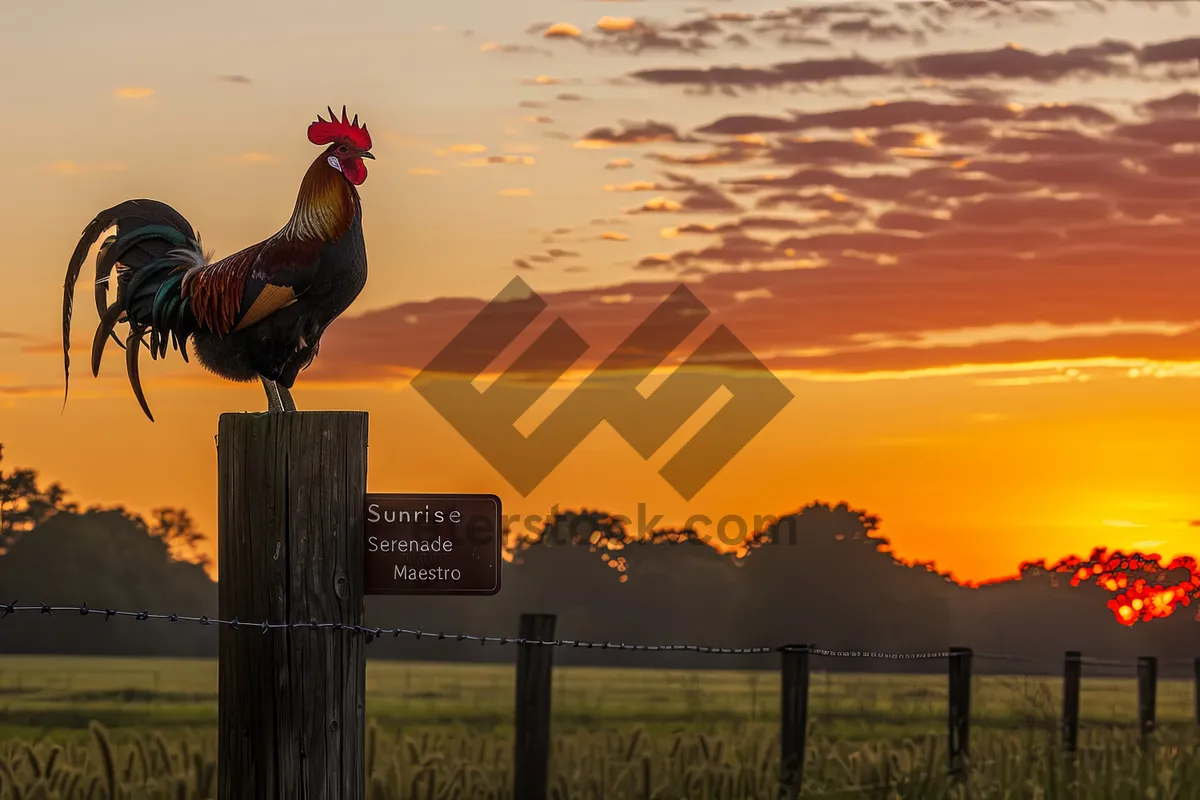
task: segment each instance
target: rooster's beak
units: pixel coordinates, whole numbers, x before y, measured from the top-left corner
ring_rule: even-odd
[[[374,155],[369,152],[363,152],[359,154],[361,158],[375,160]]]

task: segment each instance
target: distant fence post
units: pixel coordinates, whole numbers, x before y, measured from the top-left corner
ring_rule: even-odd
[[[798,796],[803,783],[806,748],[806,735],[810,672],[810,645],[788,645],[781,648],[781,723],[780,742],[781,750],[779,799],[792,800]]]
[[[516,683],[513,797],[522,800],[546,800],[548,793],[548,780],[550,748],[553,646],[521,643],[518,647]],[[518,637],[528,641],[554,641],[555,616],[548,614],[521,614]]]
[[[948,668],[949,685],[948,690],[948,749],[949,771],[954,778],[961,779],[965,777],[967,762],[969,758],[969,730],[971,687],[972,649],[963,647],[951,647],[949,651]]]
[[[1196,722],[1200,726],[1200,657],[1193,659],[1194,679],[1194,698]]]
[[[1073,754],[1077,751],[1080,705],[1082,656],[1080,651],[1066,651],[1064,661],[1062,724],[1062,745],[1066,753]]]
[[[363,544],[368,414],[361,412],[285,412],[269,414],[222,414],[218,434],[218,499],[219,617],[247,623],[239,629],[223,624],[219,632],[218,800],[364,800],[365,657],[363,636],[353,630],[291,628],[259,629],[255,623],[333,622],[352,627],[364,624]]]
[[[1143,740],[1154,732],[1156,723],[1156,693],[1157,671],[1157,657],[1145,656],[1137,658],[1138,715],[1140,732]]]

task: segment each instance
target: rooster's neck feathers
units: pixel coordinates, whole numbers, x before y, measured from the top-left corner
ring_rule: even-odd
[[[282,239],[332,242],[341,238],[350,227],[358,211],[359,203],[356,190],[341,174],[327,163],[326,155],[322,154],[310,166],[300,186],[292,216],[279,234]]]

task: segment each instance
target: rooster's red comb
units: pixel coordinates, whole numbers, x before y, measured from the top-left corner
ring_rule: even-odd
[[[329,122],[323,119],[318,114],[317,121],[311,123],[308,129],[308,138],[313,144],[323,145],[335,142],[344,143],[352,146],[359,150],[369,150],[371,146],[371,139],[365,124],[360,126],[356,114],[351,122],[347,117],[346,108],[344,105],[340,120],[331,108],[327,107],[330,118]]]

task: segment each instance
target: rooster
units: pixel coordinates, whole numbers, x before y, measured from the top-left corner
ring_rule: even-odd
[[[235,382],[261,381],[267,396],[268,412],[295,411],[290,391],[299,372],[313,362],[324,330],[354,301],[366,283],[367,267],[359,187],[368,175],[363,159],[373,159],[367,126],[347,117],[345,106],[339,119],[330,107],[328,121],[319,116],[307,129],[309,142],[325,148],[304,174],[290,220],[273,236],[217,261],[205,256],[191,224],[173,208],[157,200],[129,200],[100,213],[86,227],[67,268],[63,300],[64,406],[69,385],[69,350],[74,288],[87,254],[100,235],[115,225],[116,231],[103,242],[96,258],[95,300],[100,317],[91,352],[92,375],[98,375],[102,354],[109,337],[126,351],[126,369],[132,390],[146,416],[153,421],[139,378],[139,352],[144,345],[155,360],[166,355],[168,343],[188,361],[187,346],[190,338],[197,360],[211,372]],[[115,268],[117,289],[113,305],[107,303],[110,277]],[[129,325],[124,343],[116,336],[115,326],[123,321]]]

